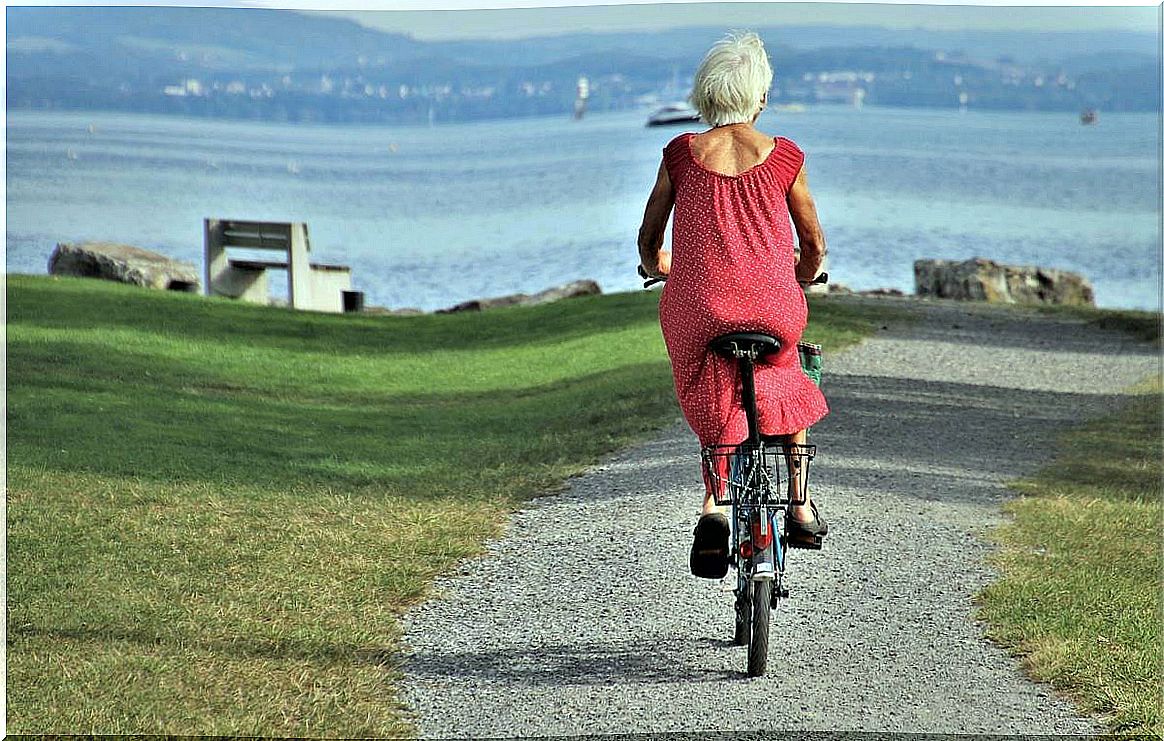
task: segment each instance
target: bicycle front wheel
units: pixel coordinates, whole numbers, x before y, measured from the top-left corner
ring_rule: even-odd
[[[753,677],[762,676],[766,671],[769,637],[769,629],[771,610],[772,582],[766,581],[753,581],[750,586],[751,620],[750,639],[748,643],[748,676]]]

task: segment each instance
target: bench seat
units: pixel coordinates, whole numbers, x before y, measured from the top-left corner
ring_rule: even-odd
[[[273,261],[238,259],[230,259],[229,264],[234,267],[246,270],[288,269],[289,265],[286,261]],[[330,264],[310,263],[310,268],[314,270],[338,272],[343,272],[351,270],[350,266]]]

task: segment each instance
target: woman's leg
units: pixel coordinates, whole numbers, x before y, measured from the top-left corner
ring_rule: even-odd
[[[785,454],[788,471],[788,494],[791,501],[790,512],[793,519],[802,522],[813,522],[814,516],[811,507],[811,496],[807,488],[807,476],[804,470],[808,463],[800,456]],[[785,437],[785,442],[795,445],[807,445],[807,430],[802,430]]]
[[[726,575],[730,553],[730,525],[727,517],[716,504],[716,492],[721,490],[728,476],[727,460],[725,456],[713,457],[703,468],[705,484],[705,495],[700,519],[695,528],[690,558],[691,573],[701,578],[720,579]]]
[[[710,472],[707,465],[702,467],[705,486],[705,495],[702,506],[702,515],[723,511],[722,507],[716,504],[716,492],[722,491],[729,476],[729,459],[725,456],[717,456],[711,459],[710,464],[715,470]]]
[[[711,492],[706,492],[702,508],[701,514],[708,514],[722,511],[722,507],[716,504],[714,497]]]

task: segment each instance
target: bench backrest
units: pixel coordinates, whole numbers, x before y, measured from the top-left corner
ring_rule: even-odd
[[[306,223],[267,222],[207,219],[207,223],[217,224],[216,235],[220,247],[227,248],[266,249],[287,251],[291,248],[292,234],[296,229],[301,230],[306,250],[310,252],[310,247]]]
[[[208,294],[214,294],[214,288],[231,268],[226,252],[228,248],[277,250],[285,254],[288,265],[289,300],[294,307],[309,299],[311,292],[311,270],[308,257],[310,249],[306,222],[266,222],[207,218],[204,222],[205,232],[205,257],[206,283]]]

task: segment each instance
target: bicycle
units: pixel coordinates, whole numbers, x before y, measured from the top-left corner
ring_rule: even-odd
[[[786,525],[789,507],[805,503],[810,466],[817,448],[813,445],[799,445],[783,440],[781,436],[764,436],[759,432],[753,374],[756,362],[781,350],[780,340],[765,333],[737,332],[715,337],[708,346],[715,354],[738,362],[742,384],[742,402],[747,421],[748,438],[739,445],[714,445],[701,449],[701,458],[718,506],[730,505],[731,534],[729,564],[736,568],[734,644],[748,646],[747,673],[749,677],[762,676],[766,670],[771,612],[788,593],[784,578],[787,551],[790,546]],[[820,347],[809,343],[799,343],[802,367],[819,384]],[[781,485],[780,463],[785,463],[794,494],[789,497]],[[644,289],[664,280],[646,275],[640,265],[638,274],[645,279]],[[826,284],[828,273],[822,273],[812,284]],[[801,547],[820,548],[819,536],[813,542]]]

